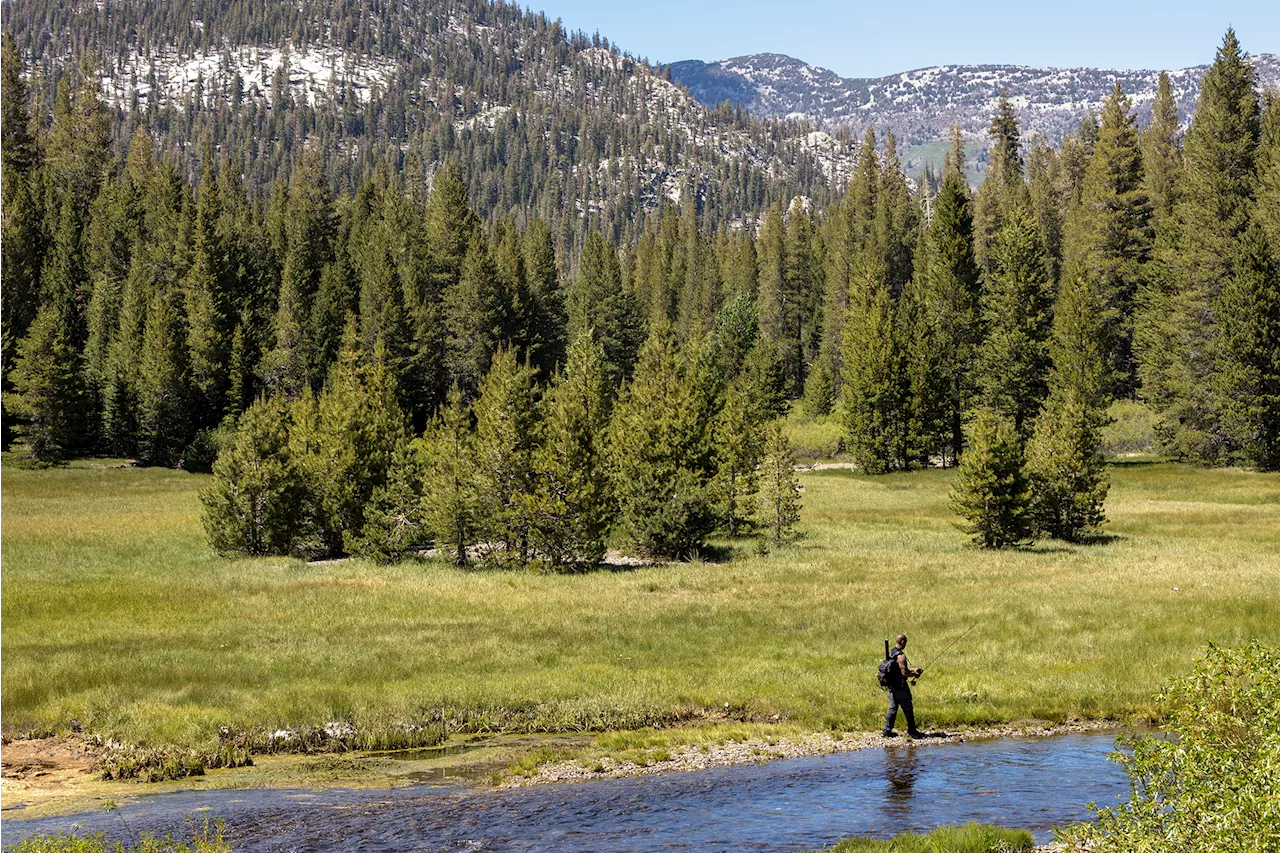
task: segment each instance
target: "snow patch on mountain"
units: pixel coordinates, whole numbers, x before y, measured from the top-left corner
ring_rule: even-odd
[[[287,45],[250,45],[228,47],[220,52],[183,56],[164,49],[149,57],[133,55],[102,76],[103,95],[109,102],[126,107],[135,101],[144,105],[157,96],[161,102],[184,101],[201,89],[204,97],[231,98],[238,76],[242,97],[274,97],[276,84],[286,78],[292,98],[304,97],[313,104],[327,92],[349,89],[361,103],[367,103],[375,87],[382,88],[398,68],[396,63],[351,53],[329,47],[296,47]]]
[[[1158,79],[1157,71],[1083,68],[1043,68],[1002,65],[953,65],[930,67],[879,78],[841,78],[833,72],[778,54],[759,54],[714,62],[686,61],[671,65],[672,76],[706,105],[729,100],[758,114],[808,119],[826,128],[889,127],[906,144],[921,144],[944,138],[950,125],[959,124],[966,137],[982,139],[1001,92],[1006,91],[1027,130],[1056,142],[1075,129],[1088,110],[1097,112],[1118,82],[1129,96],[1143,119],[1149,114]],[[1184,120],[1191,115],[1205,66],[1169,71],[1170,81]],[[1280,87],[1280,57],[1264,53],[1251,59],[1260,88]]]

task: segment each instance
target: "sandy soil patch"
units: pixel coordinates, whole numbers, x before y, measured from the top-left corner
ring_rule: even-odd
[[[100,749],[84,737],[62,736],[48,738],[10,741],[0,746],[0,793],[7,808],[13,797],[32,792],[55,790],[82,780],[95,777]]]

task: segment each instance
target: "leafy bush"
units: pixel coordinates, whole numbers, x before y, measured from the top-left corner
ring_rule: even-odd
[[[866,838],[845,839],[834,847],[832,853],[1012,853],[1032,850],[1034,839],[1031,833],[1025,830],[1008,829],[986,824],[971,823],[960,827],[940,827],[927,834],[902,833],[889,840],[877,840]]]
[[[135,845],[128,845],[120,841],[108,842],[101,833],[86,835],[59,834],[55,835],[32,835],[9,849],[15,853],[229,853],[233,849],[223,838],[224,826],[222,821],[206,819],[197,825],[192,824],[192,838],[190,843],[176,840],[169,836],[159,838],[148,833],[141,835]]]
[[[802,460],[828,460],[836,458],[843,450],[843,427],[835,416],[811,418],[795,411],[786,421],[787,436],[796,457]]]
[[[1254,644],[1233,650],[1212,647],[1192,673],[1163,690],[1157,698],[1167,719],[1167,736],[1143,736],[1125,741],[1128,751],[1118,753],[1115,759],[1126,766],[1130,779],[1130,801],[1124,805],[1098,811],[1096,823],[1073,826],[1059,832],[1059,839],[1071,851],[1123,850],[1132,853],[1170,853],[1195,850],[1199,853],[1245,853],[1280,850],[1280,725],[1280,650]]]
[[[1160,451],[1156,427],[1158,416],[1142,403],[1121,399],[1112,404],[1107,413],[1108,421],[1101,430],[1102,452],[1107,458],[1135,454],[1154,454]]]

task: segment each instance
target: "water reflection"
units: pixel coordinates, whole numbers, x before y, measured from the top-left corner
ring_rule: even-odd
[[[911,747],[886,748],[886,773],[888,787],[885,798],[885,812],[891,818],[905,818],[912,807],[919,762],[916,749]]]

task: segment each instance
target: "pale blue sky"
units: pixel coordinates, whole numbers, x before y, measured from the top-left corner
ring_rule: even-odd
[[[580,0],[521,0],[526,4],[563,21],[568,30],[597,31],[632,54],[663,62],[691,59],[713,60],[761,52],[784,53],[849,77],[881,76],[931,65],[1000,63],[1028,65],[1169,69],[1209,63],[1228,25],[1232,25],[1249,53],[1280,53],[1280,0],[1203,0],[1199,2],[1138,0],[1028,0],[1024,2],[960,2],[868,0],[792,0],[783,3],[760,0],[626,0],[619,2]]]

